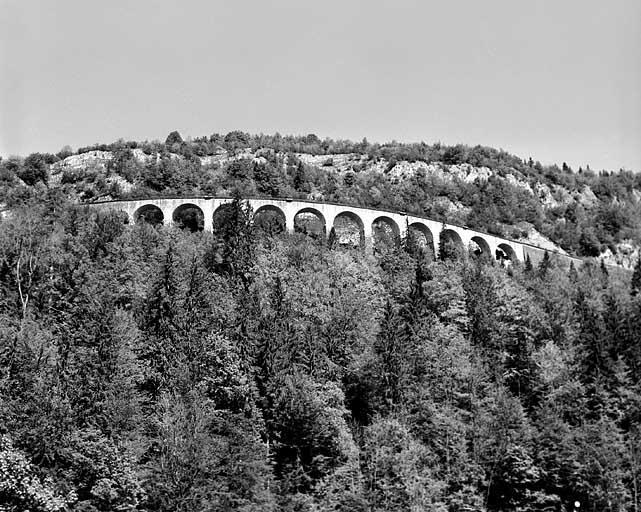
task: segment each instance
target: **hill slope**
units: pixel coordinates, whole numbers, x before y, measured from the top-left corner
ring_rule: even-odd
[[[225,193],[235,187],[248,194],[319,196],[329,199],[429,210],[431,215],[454,216],[498,230],[539,229],[578,237],[580,250],[591,226],[596,236],[621,237],[635,218],[634,185],[626,192],[624,174],[586,178],[566,171],[551,176],[513,159],[513,166],[482,162],[445,162],[450,152],[431,147],[342,145],[316,152],[317,145],[250,138],[235,145],[234,136],[213,154],[198,155],[192,142],[95,148],[72,155],[39,155],[1,162],[1,194],[11,213],[0,218],[0,510],[107,511],[221,510],[291,512],[382,511],[514,512],[528,510],[567,511],[579,500],[582,510],[622,512],[640,508],[641,456],[641,262],[631,276],[591,261],[567,268],[546,257],[539,264],[503,265],[481,254],[464,255],[443,243],[438,260],[410,237],[366,251],[306,235],[279,233],[258,222],[240,198],[221,209],[211,232],[196,233],[175,225],[129,224],[121,212],[78,207],[79,200],[131,195]],[[548,206],[538,191],[546,185],[557,204]],[[616,221],[595,229],[589,222],[606,222],[608,210]],[[604,186],[620,187],[609,203]],[[462,149],[468,160],[481,150]]]
[[[544,166],[530,159],[526,161],[493,148],[399,143],[377,144],[323,140],[312,134],[304,137],[256,136],[235,132],[183,141],[175,131],[165,142],[122,142],[79,149],[75,154],[31,155],[24,160],[11,159],[3,161],[0,178],[12,188],[21,186],[20,176],[28,185],[43,181],[85,201],[167,194],[228,194],[237,187],[245,194],[306,198],[401,210],[426,215],[435,219],[462,224],[579,256],[600,257],[607,263],[631,268],[637,260],[641,238],[641,177],[628,171],[595,173],[589,169],[573,171],[566,166]],[[26,190],[12,192],[15,197],[30,195]],[[5,202],[15,200],[5,193]]]

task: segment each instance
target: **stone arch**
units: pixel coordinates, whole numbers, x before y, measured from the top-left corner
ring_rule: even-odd
[[[146,223],[155,226],[164,224],[164,215],[162,211],[159,207],[154,204],[149,203],[142,206],[137,209],[134,214],[134,224],[142,223]]]
[[[333,227],[335,235],[335,243],[340,246],[355,247],[363,247],[365,242],[364,235],[364,225],[360,217],[353,212],[343,211],[337,215],[334,219]]]
[[[491,251],[489,245],[485,239],[479,236],[473,236],[470,241],[469,248],[470,254],[478,257],[487,258],[491,258]]]
[[[243,223],[246,221],[250,221],[254,216],[249,202],[242,200],[238,206],[240,211],[236,212],[234,210],[236,207],[234,202],[226,202],[219,205],[212,214],[212,230],[214,234],[219,233],[221,230],[229,220],[237,215],[243,218]]]
[[[372,221],[372,232],[374,248],[383,246],[392,247],[398,245],[400,238],[400,230],[396,222],[388,216],[381,216]]]
[[[431,259],[434,259],[435,254],[434,245],[434,239],[431,230],[424,224],[420,222],[415,222],[409,225],[409,235],[414,237],[419,250],[429,255]]]
[[[212,217],[212,227],[214,232],[220,229],[222,223],[227,214],[231,213],[233,208],[232,203],[223,203],[213,212]]]
[[[254,213],[253,217],[254,227],[258,230],[269,235],[274,235],[284,233],[286,230],[286,217],[284,212],[278,207],[274,205],[265,205],[258,208]]]
[[[326,222],[324,217],[321,212],[313,208],[304,208],[299,210],[294,217],[294,231],[298,233],[302,233],[312,237],[313,238],[324,238],[326,234]]]
[[[502,262],[509,261],[515,264],[518,260],[516,252],[512,246],[506,243],[502,243],[498,245],[495,255],[497,260]]]
[[[192,232],[202,231],[204,227],[204,214],[201,208],[192,203],[184,203],[177,207],[172,214],[172,219],[174,224],[183,229],[187,229]]]
[[[446,228],[440,232],[439,255],[439,259],[456,259],[463,256],[465,248],[460,236],[456,231]]]

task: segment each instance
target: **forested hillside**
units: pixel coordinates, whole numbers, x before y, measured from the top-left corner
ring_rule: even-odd
[[[569,511],[576,500],[586,512],[638,510],[641,473],[641,268],[624,281],[597,263],[563,270],[545,258],[539,267],[503,265],[471,255],[432,262],[410,239],[372,255],[297,234],[267,235],[252,224],[252,214],[238,198],[210,234],[144,224],[127,225],[118,213],[99,213],[72,203],[63,187],[23,186],[8,174],[5,162],[3,180],[12,183],[11,210],[0,222],[0,510],[21,511],[205,510],[280,511]],[[151,169],[169,182],[204,188],[199,174],[185,175],[185,161],[161,158],[157,166],[139,167],[130,158],[118,164],[118,173],[142,181],[131,191],[163,191],[166,183],[152,185]],[[271,182],[260,174],[278,168],[239,160],[225,165],[225,173],[213,175],[211,192],[237,181],[244,190]],[[297,163],[273,175],[279,193],[292,193],[329,176]],[[567,172],[558,176],[595,183],[620,183],[624,176],[582,178]],[[336,187],[336,195],[366,191],[355,171],[352,187]],[[15,170],[24,182],[38,165],[25,161]],[[90,190],[101,190],[99,174]]]
[[[632,173],[549,167],[485,147],[334,141],[309,137],[253,136],[238,132],[184,141],[176,131],[163,142],[125,142],[0,160],[0,511],[223,510],[264,511],[563,511],[579,500],[583,511],[636,511],[641,503],[641,266],[637,261],[641,236],[641,177]],[[242,196],[296,197],[412,212],[591,258],[582,268],[560,268],[547,258],[539,265],[502,265],[480,255],[455,253],[441,246],[437,261],[412,238],[378,246],[374,254],[341,246],[323,237],[279,233],[254,219]],[[130,225],[120,213],[90,210],[81,204],[101,199],[198,194],[235,196],[234,202],[215,219],[213,234],[142,223]],[[616,272],[603,262],[634,269],[634,273]]]
[[[68,147],[56,155],[36,153],[24,158],[6,158],[0,162],[1,201],[8,206],[19,204],[35,193],[33,186],[61,188],[71,199],[87,200],[168,195],[230,195],[236,188],[246,195],[307,198],[406,211],[555,249],[562,249],[575,256],[603,258],[606,263],[632,269],[638,257],[641,240],[641,175],[624,170],[595,172],[588,167],[573,170],[566,165],[544,166],[531,158],[523,159],[492,148],[442,145],[360,142],[321,140],[314,134],[303,137],[254,135],[234,131],[223,136],[216,134],[184,141],[176,131],[170,134],[165,142],[119,142],[80,148],[74,153]]]

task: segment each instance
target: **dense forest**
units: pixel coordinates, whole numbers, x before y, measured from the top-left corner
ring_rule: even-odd
[[[570,511],[577,500],[584,511],[637,511],[640,503],[641,455],[641,267],[629,278],[610,274],[605,266],[588,263],[579,268],[559,268],[547,258],[540,265],[502,266],[490,259],[440,250],[442,258],[434,262],[411,238],[379,248],[375,254],[340,247],[300,234],[267,234],[252,223],[251,210],[237,197],[209,234],[146,224],[128,225],[118,212],[97,212],[71,202],[61,188],[34,187],[0,222],[0,511],[216,511]]]
[[[641,501],[641,266],[626,274],[589,258],[580,268],[559,266],[553,261],[506,265],[481,255],[440,247],[436,259],[413,238],[385,241],[370,251],[340,245],[331,237],[283,233],[257,220],[242,196],[310,198],[413,212],[515,238],[533,228],[572,254],[590,257],[617,250],[622,242],[641,243],[641,178],[638,174],[547,166],[486,147],[335,141],[315,137],[250,136],[241,131],[184,141],[176,131],[163,142],[125,142],[0,159],[0,511],[393,511],[572,511],[625,511],[638,511]],[[132,225],[119,211],[99,212],[82,204],[101,199],[194,194],[235,196],[215,220],[213,233],[141,222]],[[436,166],[404,175],[395,171],[416,161]],[[489,169],[482,178],[464,179],[455,170]],[[551,192],[552,202],[541,201],[540,186]]]
[[[75,152],[67,147],[56,154],[34,153],[25,158],[11,157],[0,160],[0,202],[12,207],[31,198],[38,188],[55,187],[66,191],[70,198],[88,201],[107,199],[172,195],[231,195],[233,190],[239,190],[246,196],[305,198],[405,211],[515,239],[525,239],[534,230],[570,254],[585,257],[609,256],[608,263],[621,263],[615,255],[628,251],[627,266],[633,265],[641,245],[641,175],[627,170],[595,172],[588,167],[573,170],[567,164],[546,166],[531,158],[523,159],[501,150],[479,146],[389,143],[384,144],[324,139],[315,136],[250,135],[239,131],[184,140],[178,132],[172,132],[164,142],[118,142],[79,148]],[[67,165],[69,157],[89,157],[85,164]],[[97,153],[103,155],[92,160],[89,156]]]

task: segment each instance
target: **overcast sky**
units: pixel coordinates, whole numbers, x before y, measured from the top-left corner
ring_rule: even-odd
[[[59,150],[63,145],[79,146],[125,138],[130,140],[163,139],[172,129],[191,137],[238,129],[253,133],[306,134],[383,142],[389,140],[476,144],[488,145],[548,163],[566,162],[575,167],[641,170],[641,0],[410,0],[368,1],[345,0],[179,1],[0,0],[0,155]]]

